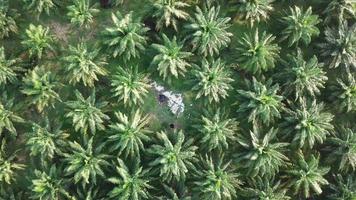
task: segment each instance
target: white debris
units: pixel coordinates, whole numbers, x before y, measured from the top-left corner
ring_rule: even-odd
[[[151,85],[158,93],[163,95],[167,98],[168,106],[173,114],[178,116],[182,113],[184,112],[184,106],[182,94],[176,94],[170,91],[165,91],[164,87],[159,85],[155,82],[154,81]]]

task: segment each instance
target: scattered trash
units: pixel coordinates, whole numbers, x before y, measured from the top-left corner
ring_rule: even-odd
[[[170,91],[165,91],[164,87],[159,85],[155,82],[154,81],[151,85],[158,93],[158,100],[160,103],[167,102],[167,104],[173,114],[178,116],[182,113],[184,112],[184,106],[182,94],[176,94]]]

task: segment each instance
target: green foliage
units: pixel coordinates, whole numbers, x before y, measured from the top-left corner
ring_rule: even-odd
[[[190,57],[194,55],[192,53],[183,51],[183,46],[182,42],[177,41],[177,37],[176,39],[175,35],[171,41],[165,34],[162,34],[163,41],[163,45],[157,44],[152,44],[152,46],[158,53],[153,59],[150,66],[157,66],[160,76],[163,76],[163,80],[164,79],[168,78],[173,75],[177,79],[179,75],[183,76],[186,72],[188,67],[191,67],[191,64],[186,60]]]
[[[130,117],[120,112],[115,113],[116,118],[119,121],[108,126],[111,128],[111,135],[109,136],[107,141],[109,142],[111,151],[117,151],[119,156],[123,152],[126,158],[129,154],[131,158],[132,157],[140,157],[140,150],[145,150],[143,142],[151,141],[151,139],[148,134],[152,133],[147,127],[148,122],[149,124],[150,118],[148,115],[144,115],[137,109],[136,112],[132,113]]]
[[[35,14],[36,14],[37,18],[44,12],[48,15],[50,14],[50,10],[54,9],[55,7],[55,5],[53,0],[23,0],[25,4],[26,8]]]
[[[10,33],[18,33],[18,27],[16,23],[15,19],[18,15],[17,16],[16,10],[10,9],[9,10],[7,6],[1,6],[0,4],[0,39],[2,39],[10,36]]]
[[[219,59],[210,61],[204,58],[200,67],[196,67],[193,71],[193,73],[195,84],[192,89],[192,90],[197,92],[196,99],[203,97],[207,97],[209,103],[215,102],[219,102],[221,98],[224,99],[229,96],[228,91],[232,89],[231,82],[235,81],[230,77],[232,76],[230,71],[223,61]]]
[[[253,77],[252,82],[246,79],[245,81],[247,90],[237,89],[238,97],[237,95],[239,107],[237,111],[238,113],[242,113],[246,112],[248,115],[248,121],[253,123],[260,122],[264,124],[269,124],[274,121],[275,118],[280,118],[281,116],[280,111],[284,108],[282,103],[283,97],[277,94],[279,87],[278,85],[272,85],[272,79],[268,80],[265,84],[258,81]]]
[[[163,184],[164,189],[169,197],[170,198],[165,197],[167,196],[159,198],[159,200],[189,200],[193,199],[187,194],[185,194],[186,192],[186,190],[183,190],[187,188],[181,189],[184,191],[180,192],[184,194],[178,195],[180,194],[176,192],[175,191],[174,189],[169,187],[165,184]]]
[[[317,143],[323,143],[326,138],[333,130],[333,126],[331,123],[334,117],[331,113],[324,111],[324,103],[318,103],[314,100],[312,101],[308,101],[302,98],[298,106],[292,106],[292,109],[287,109],[286,112],[287,116],[284,117],[284,121],[282,124],[283,129],[286,135],[293,137],[292,144],[294,146],[301,148],[304,146],[311,148]]]
[[[141,104],[144,102],[144,99],[147,95],[151,86],[149,84],[149,76],[144,73],[140,73],[137,66],[133,67],[129,67],[126,69],[122,67],[118,67],[115,72],[111,77],[111,84],[112,88],[111,92],[112,92],[114,97],[118,98],[118,102],[123,101],[124,104],[130,106]]]
[[[3,132],[5,128],[10,134],[17,136],[17,131],[13,123],[22,123],[26,121],[12,110],[14,109],[14,99],[12,98],[8,98],[7,95],[3,95],[3,98],[1,99],[0,108],[0,136]]]
[[[32,180],[32,184],[30,188],[32,192],[32,196],[30,197],[31,199],[42,200],[49,200],[66,198],[70,197],[70,196],[66,190],[64,180],[60,177],[61,171],[54,165],[52,165],[49,170],[48,173],[44,171],[36,170],[34,172],[34,177]]]
[[[356,197],[356,181],[354,176],[350,175],[345,178],[343,178],[339,173],[336,177],[335,175],[336,183],[337,184],[330,184],[330,187],[332,190],[331,194],[328,197],[328,199],[333,200],[354,200]]]
[[[159,30],[163,28],[163,27],[167,27],[171,26],[177,31],[178,29],[177,24],[179,19],[181,19],[186,20],[189,16],[189,14],[183,10],[182,9],[186,7],[189,7],[189,4],[179,0],[152,0],[152,5],[154,10],[152,16],[156,18],[157,18],[157,20],[156,29]]]
[[[37,110],[41,113],[45,108],[49,107],[54,107],[55,102],[60,101],[60,97],[56,91],[59,84],[56,80],[55,75],[51,71],[47,71],[43,66],[38,66],[31,70],[23,80],[24,84],[23,86],[22,93],[26,94],[30,99],[30,103],[36,106]]]
[[[305,159],[302,153],[299,152],[296,159],[294,164],[292,165],[292,169],[285,171],[290,176],[290,180],[288,182],[288,186],[291,186],[294,190],[295,194],[299,193],[305,198],[309,198],[314,191],[317,194],[321,194],[322,192],[321,186],[328,185],[328,181],[322,176],[326,175],[330,169],[329,167],[319,167],[319,156],[310,155],[310,158]]]
[[[41,25],[36,26],[32,24],[30,24],[28,29],[26,29],[25,34],[26,32],[25,38],[22,42],[21,44],[29,51],[29,55],[32,57],[36,57],[40,59],[41,59],[43,54],[47,53],[48,50],[54,50],[52,46],[53,41],[54,43],[54,38],[49,32],[49,28],[45,27],[45,28]]]
[[[202,10],[198,7],[196,7],[196,12],[194,16],[195,17],[191,19],[191,23],[184,27],[191,33],[188,37],[191,41],[193,47],[192,51],[197,51],[198,54],[205,56],[209,56],[218,55],[221,48],[229,46],[230,41],[230,37],[233,35],[227,30],[230,26],[230,17],[219,17],[220,7],[213,7],[215,6]]]
[[[272,2],[273,4],[274,0],[233,0],[233,2],[238,1],[235,3],[237,7],[237,11],[239,15],[242,15],[242,18],[250,23],[251,27],[252,26],[257,22],[257,23],[263,20],[267,20],[269,17],[269,13],[274,10],[273,9]]]
[[[332,91],[333,91],[331,95],[333,100],[337,100],[334,102],[336,102],[341,112],[342,111],[350,112],[352,111],[356,111],[356,81],[353,74],[349,73],[351,74],[347,74],[347,79],[343,80],[341,79],[337,79],[337,84],[331,87]]]
[[[282,31],[283,39],[288,39],[288,43],[290,47],[291,46],[296,43],[298,45],[299,41],[301,40],[306,46],[310,43],[313,36],[318,36],[320,32],[319,33],[319,29],[315,26],[320,22],[320,20],[317,15],[313,15],[312,12],[312,8],[310,7],[305,11],[297,6],[293,7],[295,8],[290,8],[290,15],[287,16],[282,18],[282,23],[287,27]]]
[[[233,118],[229,118],[227,114],[219,109],[216,110],[205,112],[199,120],[199,125],[195,125],[195,127],[199,132],[200,136],[200,140],[199,140],[201,148],[207,151],[211,151],[217,149],[220,151],[228,149],[229,145],[236,141],[237,141],[237,135],[239,128],[239,123]]]
[[[115,185],[114,189],[108,194],[109,198],[114,199],[131,200],[150,199],[151,196],[148,190],[153,188],[150,184],[150,180],[148,176],[149,170],[144,170],[141,166],[140,168],[137,160],[132,170],[127,167],[123,161],[118,158],[118,164],[116,167],[116,171],[119,176],[110,178],[107,180]]]
[[[265,32],[264,31],[261,35],[257,29],[254,33],[249,35],[245,33],[241,40],[238,41],[238,45],[237,52],[239,56],[237,60],[239,67],[254,74],[259,74],[270,69],[274,68],[276,60],[280,57],[278,55],[281,47],[274,43],[275,37]]]
[[[14,82],[16,79],[16,74],[14,70],[17,68],[18,63],[19,59],[7,59],[5,53],[4,47],[0,47],[0,85],[5,85],[9,82]]]
[[[205,200],[209,200],[213,199],[216,200],[231,199],[236,198],[236,189],[241,185],[241,181],[238,179],[238,175],[233,169],[230,165],[231,161],[224,163],[223,158],[223,154],[218,160],[214,160],[210,157],[206,157],[202,162],[201,168],[196,173],[196,180],[193,185],[195,185],[193,189],[195,193],[198,197],[198,199]]]
[[[308,94],[313,97],[315,97],[320,94],[320,89],[324,88],[325,83],[328,79],[325,72],[323,70],[323,64],[318,62],[317,56],[313,56],[310,60],[306,61],[304,59],[301,51],[299,49],[296,55],[288,55],[287,61],[284,61],[285,70],[279,75],[285,79],[285,86],[286,86],[285,90],[287,94],[293,93],[296,99],[302,98]]]
[[[81,27],[83,26],[87,28],[89,28],[90,24],[93,23],[94,17],[94,15],[101,11],[100,10],[95,8],[96,5],[92,6],[90,6],[90,0],[75,0],[73,5],[67,7],[68,11],[67,16],[71,19],[71,23],[77,25]]]
[[[333,137],[328,138],[328,140],[331,145],[332,149],[333,149],[329,155],[329,160],[333,161],[339,166],[339,170],[346,172],[349,171],[356,171],[356,132],[355,128],[350,128],[342,127],[338,129]]]
[[[156,157],[149,165],[153,167],[157,167],[160,171],[160,176],[162,180],[169,181],[175,180],[179,181],[181,180],[185,180],[188,171],[195,168],[193,164],[197,161],[195,152],[198,148],[193,145],[193,139],[185,140],[185,136],[182,131],[177,132],[174,145],[171,140],[168,138],[167,133],[163,132],[157,133],[157,136],[161,142],[162,141],[163,145],[154,144],[146,151]]]
[[[88,140],[84,139],[84,145],[79,144],[75,141],[73,142],[69,142],[69,144],[71,151],[64,154],[65,158],[64,160],[66,163],[66,167],[64,171],[67,175],[73,177],[75,183],[81,181],[83,186],[89,183],[89,178],[91,183],[95,185],[97,181],[97,175],[102,177],[106,177],[104,173],[103,168],[111,164],[106,160],[110,156],[101,152],[103,147],[99,146],[93,149],[93,137]]]
[[[352,18],[355,19],[356,17],[355,9],[356,3],[354,0],[332,0],[328,5],[324,11],[323,14],[327,15],[326,16],[325,21],[329,21],[334,17],[338,18],[340,22],[348,18]]]
[[[83,96],[77,89],[75,92],[76,99],[78,100],[65,102],[69,109],[65,116],[68,118],[72,118],[72,122],[75,129],[75,131],[79,131],[84,134],[88,134],[88,127],[91,134],[95,134],[97,130],[104,130],[105,128],[104,124],[103,124],[105,120],[110,120],[109,116],[103,113],[101,109],[103,109],[109,103],[105,101],[101,101],[97,102],[96,101],[95,89],[92,93],[86,100]]]
[[[8,156],[5,152],[6,140],[3,139],[1,144],[0,153],[0,186],[6,183],[7,184],[11,185],[15,180],[16,176],[16,171],[24,169],[25,166],[26,165],[15,162],[16,154],[16,152]]]
[[[335,68],[341,66],[343,66],[347,68],[356,67],[356,63],[355,59],[356,55],[356,25],[351,26],[349,27],[346,22],[340,25],[339,27],[335,28],[331,28],[327,27],[325,31],[325,43],[320,44],[321,51],[321,55],[325,57],[329,60],[329,68]]]
[[[69,48],[68,55],[64,58],[65,64],[66,62],[65,69],[66,73],[70,83],[75,84],[81,82],[86,86],[94,87],[94,82],[98,80],[98,75],[103,76],[107,75],[107,71],[104,67],[106,64],[105,57],[99,54],[100,49],[93,47],[89,47],[84,43],[82,42],[75,46],[70,45]]]
[[[113,12],[112,16],[113,26],[106,29],[103,33],[104,40],[103,43],[107,46],[114,57],[121,56],[124,60],[128,61],[132,58],[138,58],[140,53],[145,50],[145,47],[147,43],[147,37],[145,36],[149,29],[144,26],[139,20],[133,17],[132,12],[129,13],[124,16],[123,17],[119,11],[115,15]]]
[[[237,161],[243,169],[247,170],[247,176],[254,177],[258,175],[272,177],[279,172],[280,167],[285,166],[289,160],[287,156],[283,154],[287,151],[288,143],[278,142],[276,138],[277,130],[272,128],[266,133],[262,134],[256,127],[255,130],[250,132],[250,137],[246,137],[242,135],[239,137],[238,142],[244,149],[239,153],[235,154]]]

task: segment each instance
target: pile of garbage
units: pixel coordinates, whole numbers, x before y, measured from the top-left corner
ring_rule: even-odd
[[[163,86],[159,85],[155,82],[154,81],[151,85],[158,94],[158,101],[161,103],[167,103],[167,104],[170,109],[170,110],[174,115],[178,116],[184,112],[184,107],[183,98],[182,94],[176,93],[171,92],[173,91],[167,91]]]

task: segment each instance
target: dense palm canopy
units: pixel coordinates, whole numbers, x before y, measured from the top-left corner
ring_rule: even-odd
[[[123,154],[127,157],[129,154],[131,158],[132,157],[140,157],[140,151],[145,149],[143,141],[144,142],[150,141],[151,139],[148,135],[152,132],[146,127],[149,122],[150,118],[148,115],[144,115],[138,110],[130,115],[132,116],[128,116],[120,112],[114,114],[119,122],[109,125],[111,133],[107,140],[109,144],[110,150],[113,151],[118,152],[118,155]]]
[[[9,37],[11,33],[18,33],[18,28],[17,24],[15,20],[18,15],[17,15],[15,10],[10,10],[7,5],[2,6],[0,3],[0,39],[2,39],[6,37]]]
[[[332,0],[328,5],[324,11],[323,13],[326,14],[326,21],[330,21],[333,17],[335,17],[341,21],[342,21],[347,18],[355,18],[356,16],[355,8],[356,2],[353,0]]]
[[[84,134],[90,133],[95,134],[97,130],[101,130],[105,129],[104,122],[105,120],[109,120],[109,116],[103,113],[101,109],[102,109],[109,103],[105,101],[96,101],[96,96],[94,90],[89,97],[85,99],[81,93],[77,90],[75,91],[76,101],[69,101],[65,103],[68,107],[68,111],[65,116],[72,119],[72,121],[75,131],[79,131]]]
[[[93,87],[96,80],[98,80],[98,76],[103,76],[107,75],[107,70],[103,67],[107,64],[105,58],[99,55],[99,49],[95,47],[88,47],[85,43],[81,42],[76,46],[69,46],[68,55],[64,59],[66,64],[64,68],[70,83],[75,84],[81,82],[86,86]]]
[[[186,60],[194,55],[189,52],[183,51],[183,46],[182,42],[177,41],[177,37],[176,39],[175,35],[171,41],[164,33],[162,36],[163,44],[153,44],[152,47],[159,53],[152,59],[151,65],[156,67],[159,72],[160,76],[163,76],[163,79],[170,78],[170,76],[177,78],[180,76],[184,76],[187,70],[192,65]]]
[[[26,29],[25,34],[25,38],[22,42],[22,43],[27,50],[28,48],[29,55],[32,57],[42,58],[42,55],[46,53],[46,51],[51,50],[53,50],[52,44],[54,41],[54,37],[50,34],[49,29],[48,27],[44,27],[41,25],[36,26],[32,24],[30,24],[28,29]]]
[[[151,195],[150,196],[149,190],[153,188],[150,184],[149,178],[148,176],[149,170],[146,170],[141,167],[139,167],[139,163],[135,163],[133,168],[129,169],[122,160],[118,159],[118,163],[116,167],[116,173],[119,174],[115,177],[108,178],[108,181],[116,185],[111,191],[110,191],[108,195],[110,199],[134,200],[150,199]]]
[[[30,103],[36,106],[37,110],[41,112],[48,107],[54,107],[55,101],[61,101],[56,89],[59,83],[56,80],[55,75],[51,71],[47,71],[43,66],[38,66],[34,69],[28,73],[24,80],[24,85],[22,91],[25,94],[30,98]]]
[[[278,55],[281,47],[274,43],[275,37],[270,34],[265,33],[264,31],[261,35],[257,29],[254,33],[249,35],[245,34],[238,42],[237,52],[238,56],[237,60],[239,67],[254,74],[259,74],[272,68],[274,68],[276,60],[280,57]]]
[[[318,28],[316,26],[320,21],[318,15],[313,15],[312,13],[312,9],[310,6],[306,11],[296,6],[294,8],[290,8],[290,14],[287,16],[282,18],[282,22],[285,26],[286,28],[282,31],[283,39],[288,39],[288,43],[290,47],[291,46],[296,43],[298,44],[300,40],[301,41],[306,45],[310,43],[313,36],[318,36],[320,32]]]
[[[229,22],[231,19],[227,17],[220,17],[220,7],[216,7],[212,7],[203,9],[196,7],[196,12],[190,24],[186,25],[185,28],[191,33],[188,37],[191,41],[192,46],[194,51],[203,56],[209,56],[218,55],[221,49],[228,46],[231,40],[230,37],[233,35],[227,30],[230,26]]]
[[[210,61],[204,58],[202,61],[201,66],[196,68],[193,72],[194,80],[195,84],[192,89],[192,90],[197,92],[196,99],[202,98],[203,97],[207,99],[209,103],[215,102],[219,102],[221,99],[225,99],[229,96],[228,92],[232,89],[231,83],[233,80],[231,77],[231,72],[226,64],[219,59]]]
[[[97,181],[97,176],[105,177],[103,169],[111,164],[106,160],[109,156],[101,152],[102,151],[102,147],[95,145],[93,138],[90,138],[88,142],[85,138],[84,141],[84,145],[79,144],[75,141],[73,142],[69,142],[70,151],[64,154],[65,158],[64,160],[67,164],[64,170],[65,174],[69,176],[73,177],[75,184],[81,181],[82,185],[85,185],[91,183],[95,185]]]
[[[252,81],[245,80],[247,90],[239,89],[237,90],[238,94],[238,103],[237,101],[238,108],[237,112],[242,113],[247,113],[248,117],[248,121],[253,123],[260,122],[266,124],[273,122],[275,118],[280,118],[281,114],[280,113],[283,107],[282,100],[284,98],[276,93],[280,90],[278,85],[272,85],[272,80],[269,80],[265,83],[259,82],[254,77]]]
[[[124,16],[118,11],[115,15],[113,12],[112,16],[113,26],[106,29],[103,33],[104,40],[103,42],[109,49],[113,57],[121,56],[125,60],[129,60],[132,58],[136,58],[140,56],[140,52],[144,51],[147,43],[147,37],[145,36],[149,29],[142,24],[139,19],[134,18],[132,11]]]
[[[0,47],[0,85],[3,85],[8,83],[9,82],[14,82],[16,79],[16,72],[14,71],[17,67],[18,69],[17,65],[19,60],[17,59],[10,59],[6,58],[5,51],[4,47]]]
[[[273,12],[273,7],[272,2],[273,4],[274,0],[233,0],[234,5],[236,4],[238,15],[242,15],[242,18],[250,23],[251,27],[252,26],[257,22],[257,23],[263,20],[265,20],[269,18],[269,14],[272,10]]]
[[[356,68],[356,63],[355,59],[356,55],[356,25],[348,26],[347,22],[343,22],[338,28],[331,28],[327,27],[325,31],[325,42],[319,45],[321,49],[321,55],[327,58],[330,68],[335,68],[341,66],[348,68]]]
[[[334,85],[330,88],[334,91],[333,92],[331,96],[334,101],[335,99],[339,106],[339,110],[348,112],[355,111],[356,109],[356,81],[353,75],[351,73],[347,75],[347,78],[341,79],[337,79],[337,84]]]
[[[149,82],[150,80],[148,74],[139,72],[137,66],[131,67],[121,67],[119,66],[111,77],[111,84],[112,88],[111,91],[116,99],[120,102],[122,101],[125,105],[129,105],[130,106],[135,105],[142,104],[149,91],[150,86]]]
[[[0,133],[1,135],[4,131],[5,128],[10,134],[17,136],[17,131],[14,125],[14,123],[21,123],[25,122],[25,120],[13,111],[14,105],[14,99],[12,98],[8,98],[7,95],[2,95],[5,96],[1,99],[0,108]]]
[[[11,183],[15,181],[16,177],[16,171],[19,170],[23,170],[25,167],[25,165],[15,162],[16,154],[16,152],[10,155],[5,155],[6,140],[2,140],[0,151],[0,188],[3,184],[7,184],[11,185]]]
[[[317,195],[322,193],[321,187],[328,184],[328,182],[323,176],[329,172],[330,168],[326,167],[320,167],[319,164],[320,157],[318,156],[311,155],[310,158],[304,158],[303,153],[298,153],[297,159],[295,161],[294,165],[292,165],[292,169],[286,171],[286,173],[290,175],[290,180],[288,180],[288,184],[293,188],[295,193],[299,193],[305,198],[309,198],[314,191]]]
[[[287,109],[286,112],[287,116],[284,117],[285,121],[282,123],[283,129],[287,135],[293,138],[292,145],[300,148],[306,146],[311,148],[317,143],[323,143],[326,138],[333,130],[333,126],[331,123],[334,116],[330,113],[324,110],[324,103],[318,103],[314,100],[310,102],[304,99],[301,99],[299,105],[295,106],[291,109]]]
[[[196,194],[197,198],[203,200],[209,200],[213,199],[216,200],[231,199],[236,198],[237,192],[237,188],[241,185],[241,181],[239,179],[239,175],[235,172],[231,166],[231,161],[227,162],[223,161],[224,157],[222,154],[218,160],[214,160],[210,157],[206,157],[203,162],[202,165],[195,175],[196,179],[194,183],[196,187],[194,187]]]
[[[323,64],[318,62],[317,56],[313,56],[310,60],[305,61],[302,54],[299,50],[296,55],[288,55],[288,59],[283,62],[285,69],[280,75],[285,81],[286,92],[290,94],[291,93],[295,96],[295,100],[301,98],[307,95],[314,97],[320,94],[320,89],[324,88],[325,83],[328,79],[328,78],[323,70]]]
[[[178,20],[183,19],[181,20],[186,20],[189,16],[189,14],[183,10],[184,8],[189,6],[189,4],[184,2],[180,0],[150,0],[152,1],[152,5],[154,10],[152,16],[156,18],[157,18],[157,20],[156,29],[159,30],[164,27],[167,27],[172,26],[177,32],[178,28]]]
[[[148,151],[148,152],[156,157],[153,161],[149,163],[150,166],[158,168],[160,172],[160,176],[162,180],[170,181],[173,180],[184,180],[189,169],[195,169],[194,164],[197,160],[196,157],[196,153],[197,147],[193,145],[193,139],[185,139],[185,136],[181,130],[177,134],[174,142],[169,139],[167,133],[163,132],[158,133],[157,136],[162,143],[162,145],[156,144],[152,145]]]
[[[246,170],[247,174],[253,177],[258,176],[256,175],[273,177],[279,170],[280,167],[285,166],[289,158],[284,154],[287,150],[288,143],[278,142],[276,137],[277,129],[271,128],[268,132],[264,134],[259,130],[250,131],[250,136],[246,137],[242,135],[239,137],[238,142],[243,149],[240,153],[236,153],[237,161],[241,166],[241,167]]]
[[[336,182],[335,184],[330,184],[330,188],[332,189],[332,193],[327,197],[331,200],[352,200],[356,198],[356,180],[354,176],[350,175],[345,178],[342,177],[341,174],[337,174],[339,175],[335,176]]]
[[[199,120],[199,124],[195,126],[199,134],[200,139],[199,141],[202,148],[208,151],[211,151],[215,149],[221,150],[228,149],[229,145],[237,140],[237,136],[239,129],[239,123],[233,118],[229,118],[227,114],[219,109],[215,111],[208,111],[203,114]]]
[[[68,8],[68,12],[67,15],[70,19],[72,24],[75,24],[81,26],[79,27],[83,26],[87,28],[89,27],[92,22],[93,24],[94,15],[100,11],[94,7],[96,5],[92,6],[90,4],[90,0],[76,0],[73,5],[66,7]]]

